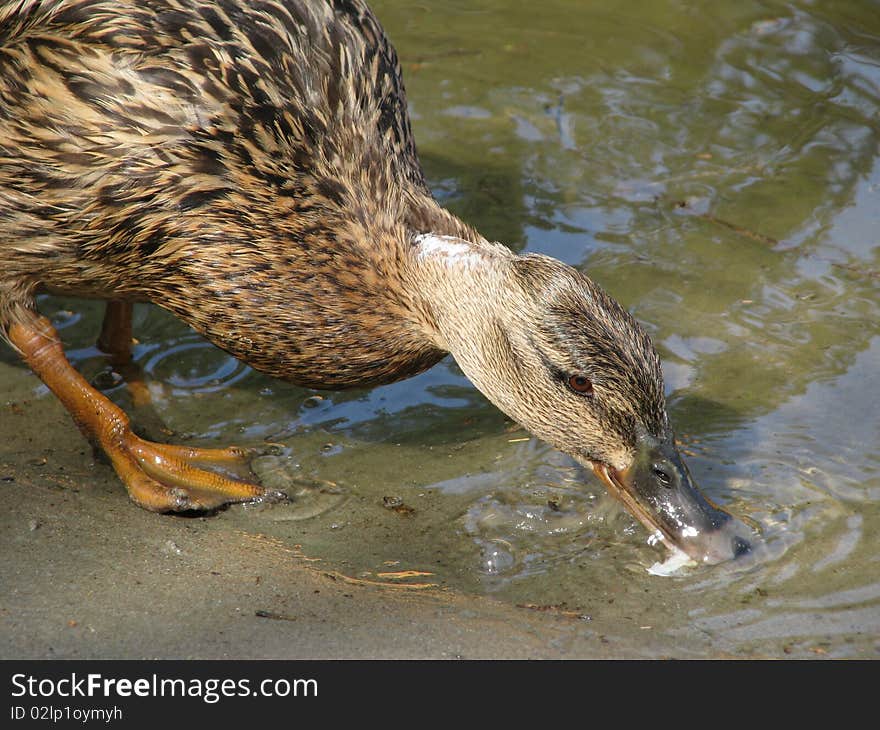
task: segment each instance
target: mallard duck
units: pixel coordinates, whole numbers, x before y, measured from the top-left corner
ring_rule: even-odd
[[[67,361],[57,332],[34,304],[39,291],[108,301],[101,347],[124,360],[131,342],[130,302],[147,301],[169,310],[217,346],[258,370],[310,388],[340,389],[388,383],[428,369],[449,352],[477,388],[510,418],[591,469],[658,539],[702,562],[717,562],[750,550],[734,519],[699,494],[679,454],[666,411],[660,361],[649,337],[629,313],[584,274],[550,257],[518,254],[487,239],[439,205],[429,192],[416,152],[398,58],[376,18],[361,0],[20,0],[0,4],[0,326],[4,337],[66,407],[85,436],[106,453],[134,503],[153,511],[213,510],[225,504],[273,497],[258,484],[227,478],[210,466],[249,458],[245,449],[199,449],[150,442],[135,435],[124,412],[85,380]]]

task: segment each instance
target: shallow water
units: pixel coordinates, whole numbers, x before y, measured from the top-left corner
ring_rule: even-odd
[[[255,462],[263,479],[295,494],[293,504],[231,508],[210,521],[215,530],[235,528],[273,535],[351,576],[380,581],[401,570],[424,573],[411,578],[578,618],[599,637],[642,631],[647,653],[688,655],[877,657],[880,650],[880,271],[880,11],[867,2],[715,3],[706,8],[652,0],[608,9],[606,3],[545,2],[536,17],[533,4],[516,2],[373,3],[402,59],[419,150],[430,183],[439,200],[486,235],[521,251],[545,252],[581,268],[629,308],[651,333],[663,358],[671,414],[694,478],[708,496],[758,529],[762,548],[750,561],[653,577],[646,569],[665,556],[590,475],[510,422],[473,388],[450,359],[408,381],[367,391],[319,394],[265,378],[218,351],[156,307],[136,308],[137,361],[148,374],[153,409],[132,411],[143,429],[202,444],[281,443],[282,453]],[[102,311],[96,304],[48,297],[41,304],[61,328],[73,362],[103,386],[113,386],[106,364],[92,345]],[[128,406],[127,390],[118,384],[107,391]]]

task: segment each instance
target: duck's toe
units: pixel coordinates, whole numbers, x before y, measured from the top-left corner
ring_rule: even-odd
[[[250,456],[261,453],[261,449],[245,449],[234,447],[223,449],[204,449],[149,442],[129,432],[119,443],[110,447],[104,446],[118,474],[127,487],[132,500],[147,509],[160,512],[210,511],[231,503],[262,501],[282,501],[288,498],[283,492],[266,489],[258,484],[212,470],[247,462]]]
[[[52,325],[46,318],[37,316],[27,323],[14,323],[8,328],[9,339],[20,351],[24,359],[66,407],[85,436],[105,453],[127,489],[132,500],[148,510],[159,512],[210,511],[229,503],[285,499],[284,495],[228,473],[230,467],[247,464],[252,457],[265,452],[263,448],[242,448],[204,449],[150,442],[135,435],[123,410],[98,391],[77,372],[65,357],[61,343]]]

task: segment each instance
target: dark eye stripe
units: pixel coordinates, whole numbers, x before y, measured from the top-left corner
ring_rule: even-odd
[[[559,369],[543,352],[537,345],[534,340],[530,340],[530,344],[538,353],[544,365],[552,376],[567,387],[573,392],[581,396],[591,396],[593,393],[593,383],[587,376],[578,374],[571,375]],[[579,381],[575,384],[573,381]],[[579,383],[582,379],[583,383]]]

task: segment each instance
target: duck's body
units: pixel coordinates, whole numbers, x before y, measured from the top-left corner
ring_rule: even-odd
[[[249,3],[242,0],[28,0],[0,5],[0,329],[72,412],[83,431],[105,449],[136,502],[156,510],[201,508],[261,496],[259,487],[222,484],[215,496],[210,478],[191,474],[190,462],[209,455],[148,444],[134,437],[122,412],[80,380],[64,358],[54,330],[37,312],[33,295],[40,290],[119,301],[151,301],[173,312],[213,342],[257,369],[313,388],[345,388],[393,381],[432,366],[449,350],[476,385],[503,410],[554,445],[595,468],[638,516],[678,545],[691,508],[703,531],[717,533],[727,517],[698,497],[677,458],[664,406],[659,361],[649,339],[626,312],[583,275],[545,256],[520,256],[489,242],[433,201],[415,152],[397,56],[369,9],[358,0]],[[687,506],[666,504],[629,472],[647,474],[658,453],[666,461]],[[666,529],[655,516],[666,510],[681,524]]]
[[[0,254],[6,278],[73,295],[156,301],[229,352],[267,373],[313,387],[339,388],[370,385],[413,374],[435,363],[444,354],[429,343],[413,319],[404,264],[413,234],[429,231],[479,240],[472,230],[440,208],[429,195],[415,153],[396,56],[371,14],[359,3],[292,2],[257,12],[238,2],[33,2],[6,19],[0,57],[0,155]]]

